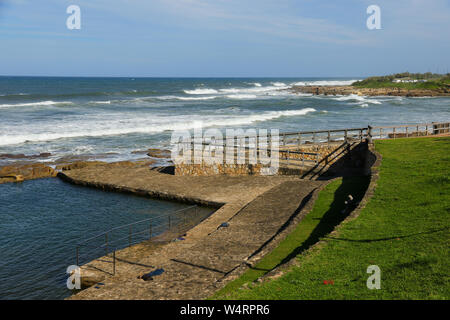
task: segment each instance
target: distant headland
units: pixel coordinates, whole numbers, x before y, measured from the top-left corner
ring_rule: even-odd
[[[371,77],[355,82],[351,85],[327,86],[293,86],[290,90],[296,93],[307,93],[317,95],[350,95],[352,94],[366,96],[404,96],[408,97],[443,96],[450,96],[450,74],[418,73],[412,73],[407,72],[384,76]]]

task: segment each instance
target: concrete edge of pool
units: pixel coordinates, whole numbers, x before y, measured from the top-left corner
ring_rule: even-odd
[[[144,167],[128,168],[97,167],[66,171],[58,175],[61,179],[75,184],[108,190],[131,193],[149,197],[219,207],[216,211],[186,233],[185,240],[158,244],[147,241],[116,252],[116,272],[114,276],[98,270],[112,265],[111,259],[103,257],[82,266],[82,277],[90,278],[92,284],[102,281],[102,285],[94,285],[73,295],[67,299],[201,299],[205,298],[236,276],[245,264],[260,257],[269,243],[273,243],[280,231],[302,218],[312,202],[311,198],[326,182],[304,180],[291,176],[175,176],[156,172]],[[163,273],[155,277],[149,282],[138,278],[142,275],[157,269],[164,269]],[[224,222],[228,222],[228,227],[218,227]]]

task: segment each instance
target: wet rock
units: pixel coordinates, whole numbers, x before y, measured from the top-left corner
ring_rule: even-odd
[[[146,154],[150,151],[146,150],[134,150],[136,151],[132,151],[131,154]]]
[[[147,151],[147,155],[154,158],[165,158],[167,159],[171,157],[171,152],[170,150],[162,149],[148,149]]]
[[[22,165],[16,165],[4,166],[0,168],[0,183],[13,182],[18,182],[26,180],[36,179],[40,178],[55,177],[58,173],[52,168],[43,164],[37,163],[36,164]]]
[[[78,161],[71,163],[67,164],[57,165],[56,168],[58,170],[66,171],[70,170],[81,169],[86,167],[103,165],[107,164],[106,162],[98,161]]]
[[[0,154],[0,159],[30,159],[47,158],[51,156],[51,153],[42,153],[35,155],[28,155],[28,156],[24,154],[11,154],[5,153],[7,154]]]
[[[22,159],[26,158],[26,155],[22,154],[0,154],[0,159]]]

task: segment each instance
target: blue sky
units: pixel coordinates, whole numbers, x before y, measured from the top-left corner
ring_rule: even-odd
[[[447,72],[450,68],[450,0],[257,0],[140,0],[0,0],[0,75],[104,76],[131,76],[246,77],[297,77],[316,76],[345,77],[377,75],[396,72]],[[81,30],[68,30],[66,26],[66,8],[73,3],[81,8]],[[371,3],[381,7],[381,30],[368,30],[366,26],[367,8]]]

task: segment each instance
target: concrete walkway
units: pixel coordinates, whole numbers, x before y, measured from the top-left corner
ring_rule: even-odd
[[[241,176],[237,177],[223,176],[207,176],[203,177],[166,175],[150,170],[146,167],[126,168],[110,168],[106,166],[102,168],[88,168],[63,172],[62,178],[75,183],[113,190],[132,192],[136,192],[166,199],[175,199],[184,201],[222,205],[214,214],[189,231],[183,241],[172,242],[158,246],[151,242],[144,243],[116,252],[117,261],[116,272],[114,276],[102,273],[102,285],[93,286],[71,297],[70,299],[203,299],[209,296],[221,286],[230,280],[228,275],[265,247],[298,213],[304,199],[323,182],[302,180],[291,176]],[[83,268],[83,272],[91,272],[97,268],[111,270],[111,259],[103,258],[89,264]],[[139,275],[152,271],[158,268],[163,268],[165,272],[148,281],[137,279]],[[228,222],[228,227],[218,227],[224,222]]]

